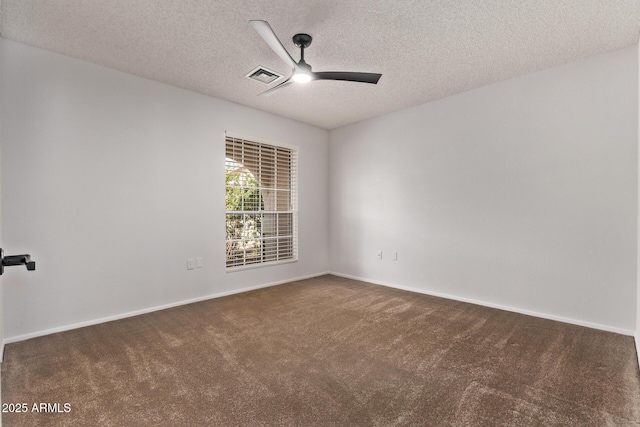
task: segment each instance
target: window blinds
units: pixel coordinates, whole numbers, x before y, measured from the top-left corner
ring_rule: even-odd
[[[242,267],[257,264],[297,261],[297,191],[296,184],[297,162],[297,152],[293,149],[227,136],[226,141],[226,268]]]

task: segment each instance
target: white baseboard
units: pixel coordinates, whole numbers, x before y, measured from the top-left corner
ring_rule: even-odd
[[[430,291],[422,289],[398,285],[380,281],[334,272],[328,273],[337,276],[393,288],[419,293],[442,298],[484,306],[517,313],[546,319],[596,329],[607,331],[629,336],[635,336],[635,331],[594,323],[543,313],[488,302],[459,296]],[[638,341],[636,338],[636,346],[638,346]]]
[[[3,362],[4,360],[4,353],[6,340],[2,340],[0,343],[0,362]]]
[[[29,339],[52,334],[108,322],[158,311],[174,307],[232,295],[284,284],[329,274],[329,272],[322,272],[315,274],[278,281],[239,289],[212,294],[200,297],[134,311],[111,316],[104,317],[58,327],[5,338],[2,344],[2,350],[4,350],[4,345]]]

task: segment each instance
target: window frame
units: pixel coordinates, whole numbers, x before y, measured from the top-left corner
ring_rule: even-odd
[[[290,258],[270,261],[262,261],[249,264],[227,266],[227,255],[225,250],[225,271],[229,273],[239,271],[268,267],[298,262],[298,169],[299,147],[294,145],[277,142],[263,138],[250,136],[235,132],[225,131],[224,139],[225,151],[225,203],[226,201],[226,168],[227,140],[230,138],[242,140],[251,143],[285,149],[290,151],[291,161],[291,169],[289,174],[290,210],[286,211],[272,211],[258,210],[254,212],[264,213],[262,214],[281,213],[291,214],[292,240],[292,253]],[[228,215],[236,211],[227,211],[225,206],[225,224]],[[226,231],[225,233],[225,245],[228,243]]]

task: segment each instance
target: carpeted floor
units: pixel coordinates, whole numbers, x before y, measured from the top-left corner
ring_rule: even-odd
[[[378,426],[410,425],[429,426],[623,426],[640,424],[640,380],[633,338],[591,329],[349,280],[332,276],[325,276],[38,338],[8,345],[2,367],[2,394],[4,405],[26,403],[27,413],[2,413],[3,427],[20,426],[347,426],[351,425]]]

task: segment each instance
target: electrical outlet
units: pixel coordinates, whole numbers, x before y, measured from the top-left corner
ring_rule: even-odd
[[[195,263],[194,259],[187,259],[187,269],[189,270],[193,270],[194,268]]]
[[[203,258],[201,257],[197,257],[196,260],[196,268],[203,268]]]
[[[379,250],[377,254],[378,259],[381,260],[382,260],[382,255],[383,257],[382,250]]]
[[[399,260],[398,259],[398,252],[393,252],[392,260],[395,261]]]

